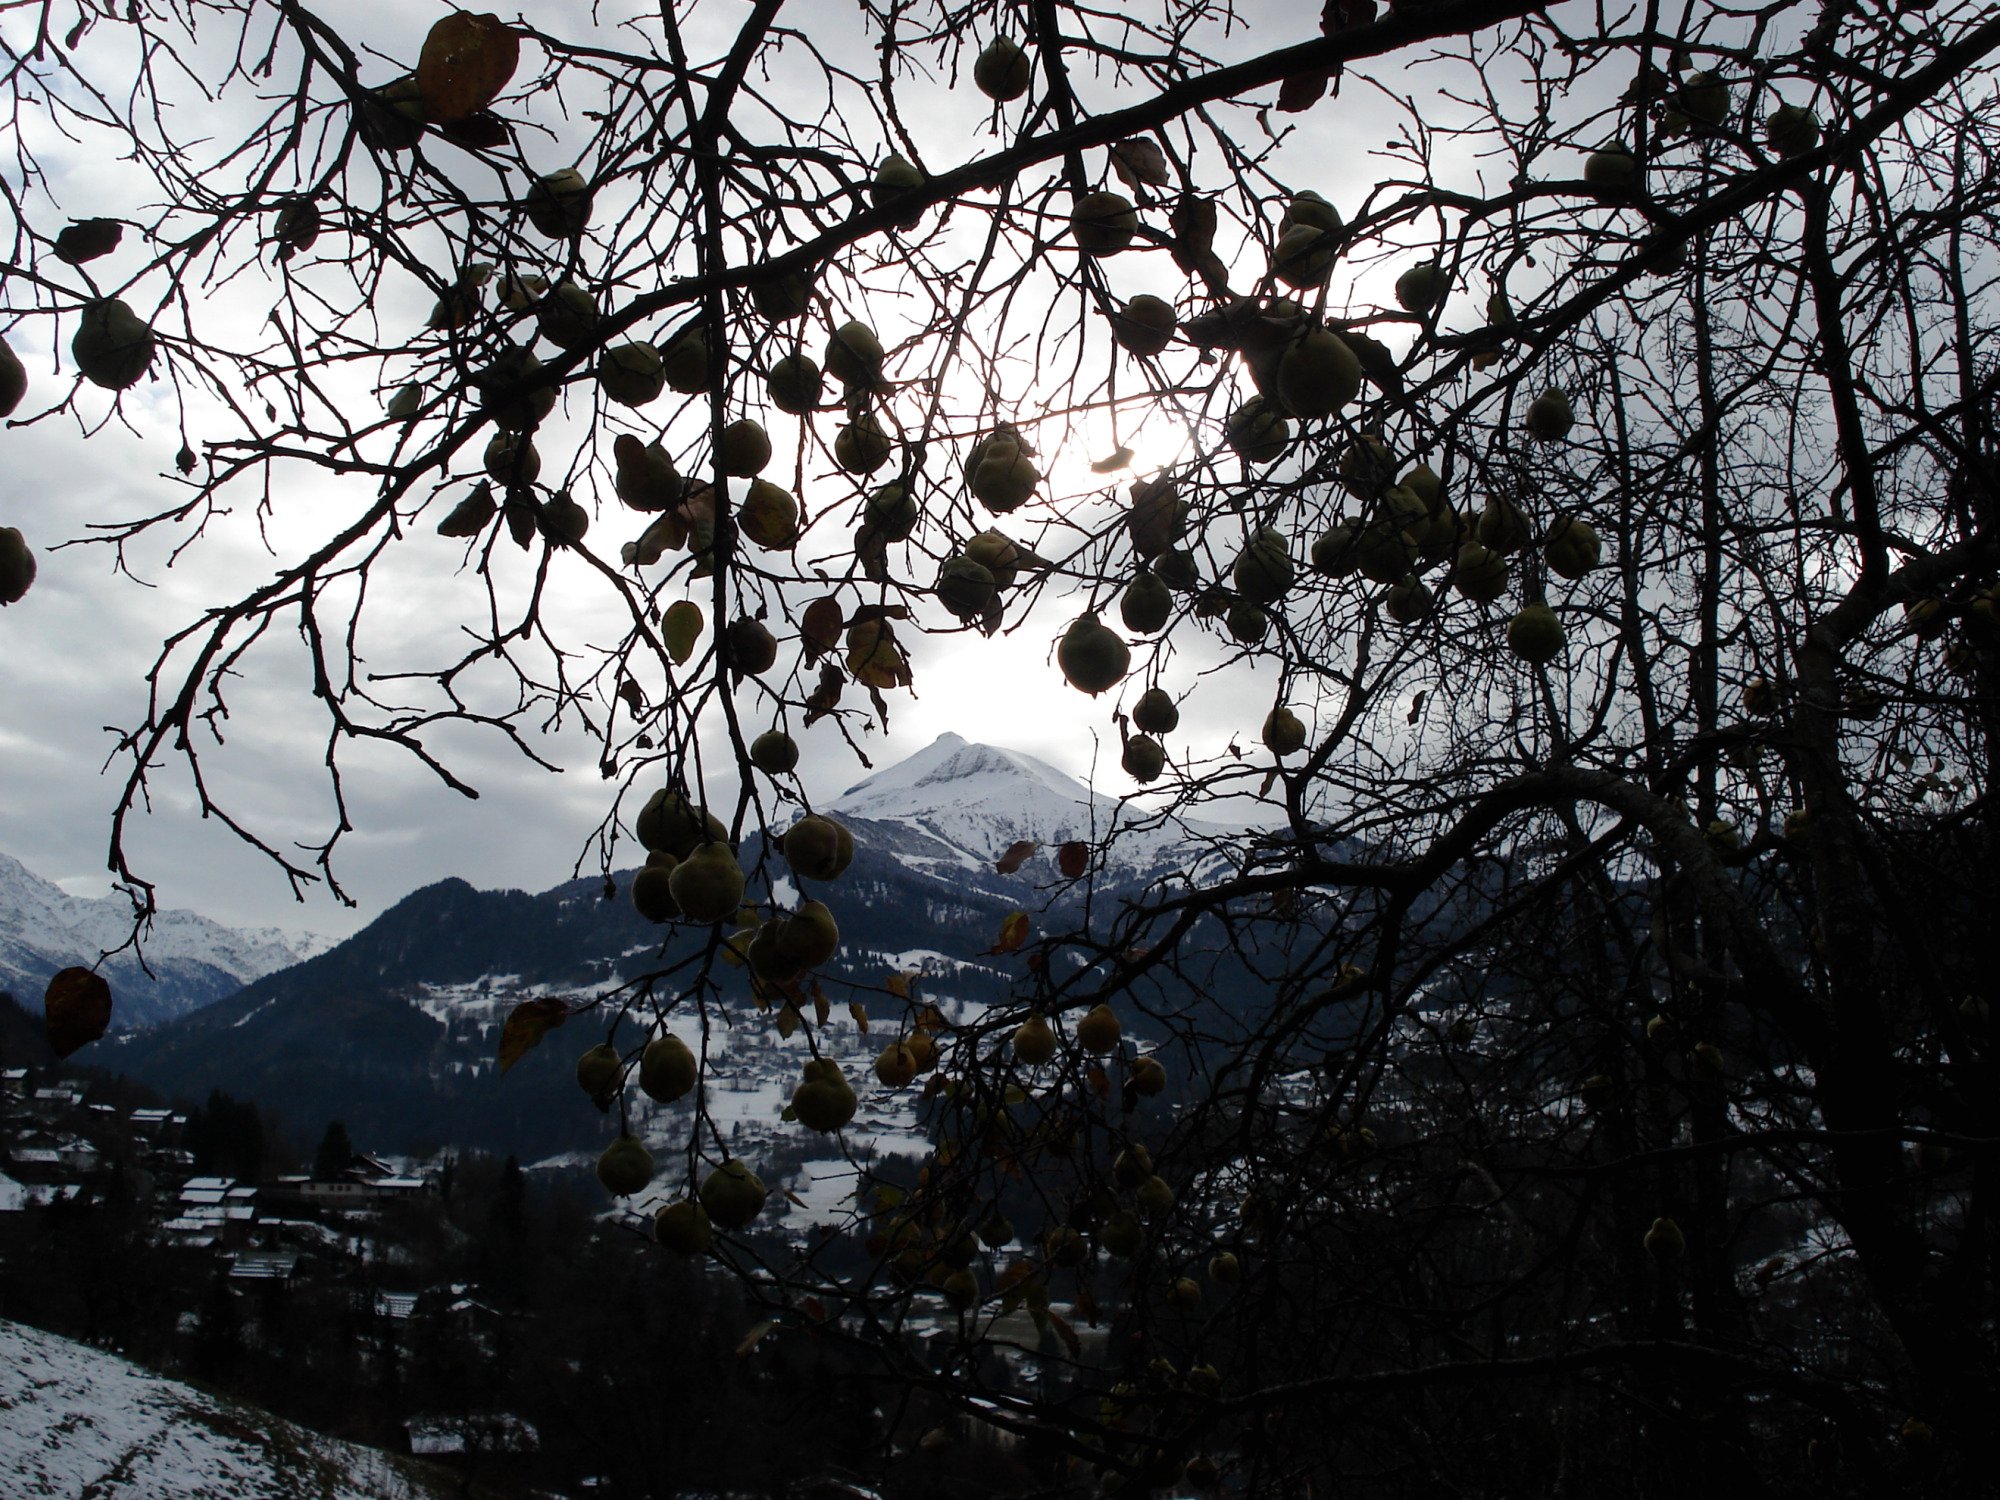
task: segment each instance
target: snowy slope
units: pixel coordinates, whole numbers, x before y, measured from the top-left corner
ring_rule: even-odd
[[[184,909],[159,913],[144,940],[145,961],[156,977],[149,979],[129,952],[112,959],[104,969],[118,1003],[113,1025],[153,1024],[207,1004],[266,974],[288,967],[326,945],[316,938],[299,938],[274,929],[234,930]],[[94,965],[100,953],[123,945],[131,931],[131,904],[121,896],[81,899],[38,877],[13,858],[0,853],[0,988],[10,989],[24,1005],[35,1006],[52,974],[68,965]]]
[[[971,742],[947,732],[926,748],[847,789],[829,809],[847,820],[862,820],[902,831],[896,853],[906,864],[942,875],[951,870],[991,872],[993,861],[1018,840],[1033,840],[1049,846],[1071,839],[1108,847],[1111,871],[1133,878],[1190,861],[1196,842],[1228,837],[1225,829],[1191,822],[1167,822],[1137,806],[1091,790],[1040,759],[1017,751]]]
[[[434,1500],[456,1493],[456,1482],[415,1462],[299,1428],[261,1411],[143,1370],[118,1357],[19,1324],[0,1322],[0,1494],[67,1500]]]

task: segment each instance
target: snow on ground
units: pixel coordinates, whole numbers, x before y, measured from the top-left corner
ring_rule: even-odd
[[[140,1368],[116,1356],[12,1322],[0,1321],[0,1488],[6,1495],[62,1500],[441,1500],[453,1491],[449,1479],[404,1459],[308,1431],[249,1406],[214,1396]]]

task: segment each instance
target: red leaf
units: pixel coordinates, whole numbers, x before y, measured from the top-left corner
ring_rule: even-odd
[[[1071,879],[1081,878],[1089,868],[1091,850],[1088,844],[1078,841],[1067,841],[1059,847],[1057,858],[1058,868],[1065,877]]]
[[[1039,848],[1038,842],[1030,840],[1019,840],[1012,844],[995,864],[996,872],[1003,875],[1015,873]]]
[[[801,636],[806,646],[809,659],[816,659],[819,655],[832,650],[839,644],[845,622],[840,604],[835,598],[828,596],[813,601],[805,610],[801,619]]]
[[[1015,911],[1008,916],[1003,923],[994,947],[987,951],[991,954],[1006,954],[1018,950],[1026,940],[1029,930],[1029,918],[1025,911]]]
[[[59,1057],[67,1057],[83,1046],[103,1036],[108,1027],[113,1003],[109,986],[103,977],[86,968],[71,966],[60,971],[50,980],[45,993],[45,1022],[48,1041]]]
[[[567,1006],[560,998],[545,997],[520,1003],[506,1017],[498,1049],[499,1070],[503,1075],[528,1052],[536,1047],[548,1032],[564,1024],[568,1015]]]
[[[455,122],[490,106],[514,74],[519,58],[519,36],[492,13],[476,15],[461,10],[434,23],[424,42],[415,76],[428,121],[439,124]]]
[[[1295,113],[1305,111],[1325,95],[1330,84],[1331,76],[1329,72],[1323,70],[1294,75],[1282,82],[1277,107],[1284,112]]]

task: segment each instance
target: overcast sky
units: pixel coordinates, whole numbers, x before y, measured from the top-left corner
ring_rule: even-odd
[[[104,895],[110,815],[121,785],[115,730],[142,717],[146,671],[163,637],[272,573],[274,562],[247,512],[226,519],[172,567],[164,537],[127,555],[135,578],[117,577],[109,548],[55,546],[83,536],[91,522],[141,515],[172,502],[175,404],[158,381],[126,393],[119,418],[106,422],[108,395],[85,386],[72,411],[4,432],[10,473],[0,523],[20,526],[39,556],[40,576],[29,598],[0,615],[0,776],[0,848],[75,894]],[[162,905],[192,907],[223,922],[348,933],[416,886],[455,874],[482,886],[547,887],[596,862],[587,842],[613,794],[583,736],[553,736],[536,748],[564,769],[554,776],[524,761],[497,736],[465,730],[434,742],[481,798],[467,802],[406,756],[349,745],[341,753],[352,833],[341,842],[336,868],[356,906],[346,910],[315,887],[299,902],[273,865],[198,812],[184,770],[173,764],[154,774],[149,814],[129,835],[138,865],[159,883]],[[860,741],[878,769],[948,732],[1030,752],[1079,777],[1125,793],[1109,697],[1092,702],[1063,685],[1050,662],[1052,643],[1077,606],[1046,597],[1034,625],[1005,638],[927,637],[916,651],[916,692],[890,693],[891,722]],[[237,808],[269,836],[308,837],[324,828],[331,809],[324,770],[325,732],[295,650],[274,643],[231,694],[231,713],[210,768]],[[395,643],[425,639],[472,583],[426,517],[420,534],[398,547],[374,599],[373,670],[395,670]],[[1304,119],[1290,175],[1339,203],[1357,200],[1370,178],[1363,146],[1388,118],[1365,90],[1351,89]],[[1216,755],[1234,735],[1250,748],[1273,693],[1272,677],[1239,669],[1208,684],[1171,748],[1175,754]],[[116,164],[22,124],[43,154],[61,214],[87,217],[131,190]],[[273,538],[287,549],[368,503],[370,483],[310,477]],[[413,59],[424,30],[446,7],[372,4],[341,7],[342,28],[400,58]],[[869,772],[825,724],[803,737],[807,795],[824,800]],[[45,317],[11,335],[32,384],[16,420],[44,411],[57,379]],[[1251,29],[1260,49],[1307,39],[1317,8],[1271,4],[1269,22]],[[1190,642],[1167,682],[1183,692],[1220,649]],[[1184,283],[1162,253],[1132,270],[1128,295],[1152,276],[1169,296]],[[939,112],[960,107],[961,155],[992,148],[980,114],[944,100]],[[260,319],[270,294],[250,280],[231,287],[230,315]],[[384,300],[383,321],[422,319],[424,302],[408,287]],[[1077,483],[1094,453],[1066,453],[1044,464]],[[231,114],[209,108],[200,131],[226,137]]]

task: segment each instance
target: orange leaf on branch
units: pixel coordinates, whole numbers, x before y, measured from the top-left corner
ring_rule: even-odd
[[[564,1024],[568,1015],[567,1007],[561,999],[544,997],[520,1003],[511,1010],[504,1023],[498,1050],[499,1071],[503,1075],[529,1051],[538,1046],[548,1032]]]
[[[434,24],[423,43],[415,76],[427,119],[436,124],[454,123],[489,107],[512,78],[519,61],[519,36],[495,15],[457,11]]]
[[[1031,840],[1020,840],[1013,843],[996,862],[996,872],[1005,875],[1017,872],[1039,847],[1038,842]]]
[[[1017,951],[1026,940],[1029,930],[1029,919],[1026,912],[1016,910],[1004,920],[994,946],[988,950],[989,954],[1005,954]]]

